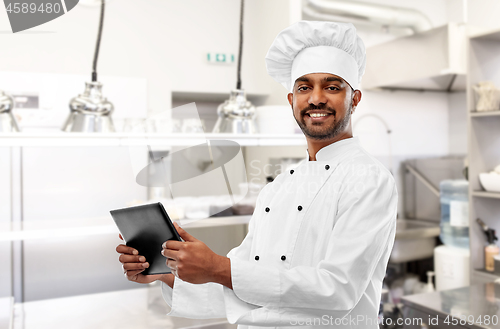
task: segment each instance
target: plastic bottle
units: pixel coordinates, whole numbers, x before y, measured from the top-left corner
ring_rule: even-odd
[[[441,227],[440,238],[443,243],[448,246],[469,249],[469,224],[468,181],[464,180],[445,180],[440,183],[441,218],[440,229]]]
[[[429,293],[430,292],[434,292],[435,290],[432,279],[435,273],[432,271],[427,271],[427,276],[428,280],[426,285],[425,288],[425,292]]]
[[[490,272],[494,272],[495,266],[494,256],[500,254],[500,249],[495,243],[496,240],[498,240],[494,229],[489,228],[480,218],[475,219],[479,224],[483,230],[486,235],[488,243],[488,246],[485,247],[485,270]]]

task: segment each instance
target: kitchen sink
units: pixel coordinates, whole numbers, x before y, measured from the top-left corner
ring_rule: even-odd
[[[390,262],[395,263],[399,263],[411,261],[428,258],[432,256],[436,243],[436,237],[438,237],[440,232],[440,227],[438,222],[422,220],[420,219],[398,219],[397,224],[396,235],[393,249],[390,258]]]

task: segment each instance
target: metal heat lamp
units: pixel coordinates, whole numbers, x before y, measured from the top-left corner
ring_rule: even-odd
[[[255,120],[255,107],[246,98],[245,92],[241,87],[241,65],[243,36],[243,18],[244,0],[242,0],[240,10],[240,33],[237,76],[237,81],[236,90],[231,91],[229,100],[227,100],[217,108],[217,112],[219,116],[212,133],[255,133],[257,132]]]
[[[113,105],[102,96],[102,84],[98,82],[87,82],[83,93],[71,100],[69,105],[71,112],[66,121],[62,129],[67,132],[113,132],[115,131],[111,116],[113,109]]]
[[[102,95],[102,84],[97,81],[97,72],[96,70],[103,25],[105,6],[105,0],[101,0],[101,10],[98,35],[93,63],[92,82],[87,82],[84,93],[79,95],[71,100],[69,106],[71,111],[65,123],[62,128],[63,131],[70,132],[114,132],[115,130],[111,116],[114,108],[112,104]]]
[[[229,100],[227,100],[222,104],[218,106],[217,112],[219,116],[213,130],[214,133],[255,133],[256,131],[254,116],[255,116],[255,107],[246,98],[245,92],[241,89],[231,91]]]
[[[17,122],[11,111],[14,107],[14,101],[12,97],[0,90],[0,132],[19,132],[20,130],[17,124]]]

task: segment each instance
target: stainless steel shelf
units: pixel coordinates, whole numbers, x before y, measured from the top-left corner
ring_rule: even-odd
[[[499,192],[495,192],[479,191],[475,190],[477,191],[473,191],[472,195],[476,197],[494,198],[499,198],[500,200],[500,194]]]
[[[118,229],[113,223],[110,217],[98,217],[100,218],[60,221],[23,222],[25,229],[21,230],[11,230],[7,227],[0,226],[0,241],[17,241],[45,239],[63,238],[81,236],[89,236],[107,234],[119,233]],[[251,215],[237,216],[213,217],[195,220],[186,220],[176,221],[184,228],[190,229],[194,228],[217,227],[235,225],[241,225],[249,223]]]
[[[475,33],[474,33],[469,36],[471,40],[479,40],[496,41],[500,41],[500,30],[497,28],[494,29],[486,31],[482,31]]]
[[[254,134],[250,135],[232,134],[185,134],[181,133],[163,134],[142,134],[112,133],[65,133],[61,132],[45,133],[22,133],[6,133],[0,134],[0,147],[16,147],[33,146],[50,147],[73,146],[144,146],[148,145],[155,146],[190,146],[204,143],[208,140],[231,140],[236,142],[243,146],[285,146],[306,145],[306,141],[304,135],[300,134],[289,134],[285,135],[267,134]]]
[[[469,177],[469,193],[470,197],[469,209],[470,263],[471,284],[491,282],[500,277],[484,270],[484,233],[477,228],[476,218],[481,218],[496,230],[499,224],[497,216],[500,196],[500,192],[488,192],[481,188],[479,174],[490,170],[498,164],[498,149],[500,145],[500,136],[498,126],[500,118],[500,110],[477,112],[475,106],[476,102],[473,86],[480,81],[491,81],[496,85],[500,80],[500,72],[494,69],[500,62],[500,29],[496,29],[469,35],[467,63],[468,70],[467,74],[468,140]]]
[[[474,112],[474,111],[470,113],[471,117],[487,117],[496,116],[500,116],[500,110],[496,111],[490,111],[478,112]]]

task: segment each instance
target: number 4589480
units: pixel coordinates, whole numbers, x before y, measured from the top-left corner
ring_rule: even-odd
[[[62,9],[60,3],[41,3],[41,4],[21,2],[22,3],[9,3],[5,10],[9,13],[22,13],[26,14],[31,13],[49,13],[47,14],[56,13],[60,13]]]
[[[448,315],[443,322],[449,325],[467,325],[465,324],[472,325],[482,325],[480,324],[489,325],[497,325],[499,320],[497,315],[489,316],[491,315],[486,315],[474,317],[473,315],[465,316],[467,315],[454,316]]]

